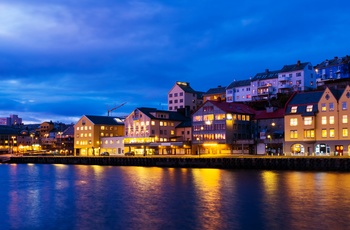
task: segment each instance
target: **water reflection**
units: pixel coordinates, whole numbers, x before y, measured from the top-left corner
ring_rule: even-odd
[[[350,189],[350,174],[326,172],[321,173],[307,172],[255,171],[245,171],[210,169],[181,169],[149,167],[119,167],[64,165],[9,165],[1,164],[0,169],[0,196],[2,220],[0,224],[0,229],[168,229],[347,229],[350,215],[349,207],[350,201],[347,194]]]

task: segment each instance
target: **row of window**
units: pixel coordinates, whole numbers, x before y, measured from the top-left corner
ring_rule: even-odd
[[[170,98],[174,96],[174,97],[183,96],[183,92],[179,92],[181,93],[173,93],[175,94],[170,93],[169,96]]]
[[[211,121],[215,120],[219,121],[220,120],[225,120],[225,118],[228,120],[237,120],[246,121],[250,121],[250,115],[240,114],[214,114],[207,114],[205,115],[201,115],[193,116],[193,121],[196,122],[205,121],[206,124],[211,123]]]
[[[176,99],[175,98],[174,103],[180,103],[178,102],[183,103],[183,99],[178,100]],[[173,100],[169,100],[169,104],[173,104]]]
[[[327,125],[327,121],[330,124],[335,124],[335,117],[333,116],[328,116],[330,117],[324,116],[322,116],[321,119],[321,124],[323,125]],[[313,123],[313,117],[304,117],[304,125],[312,125]],[[291,118],[290,121],[290,126],[298,126],[298,118]],[[348,123],[348,115],[342,115],[341,123],[346,124]]]
[[[329,138],[327,137],[334,138],[335,136],[335,130],[334,128],[330,128],[329,130],[325,129],[322,129],[321,132],[321,137],[324,138]],[[308,130],[304,130],[304,138],[308,139],[311,138],[315,138],[315,131],[314,129],[310,129]],[[290,133],[290,138],[292,139],[296,139],[298,138],[298,134],[297,130],[291,130]],[[341,135],[345,138],[348,137],[348,128],[343,128],[342,131]]]

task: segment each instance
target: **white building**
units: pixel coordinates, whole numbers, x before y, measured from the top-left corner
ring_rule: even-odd
[[[197,109],[203,102],[202,92],[195,91],[195,90],[191,88],[190,84],[187,82],[176,82],[176,83],[169,92],[168,95],[168,110],[171,111],[176,111],[179,109],[183,109],[187,108],[191,111],[193,111]]]
[[[257,100],[266,100],[270,98],[277,97],[278,87],[278,75],[280,71],[270,71],[266,68],[265,72],[258,73],[252,78],[251,83],[251,94],[252,100],[256,101]]]
[[[251,80],[241,80],[239,81],[233,81],[230,85],[226,87],[226,101],[229,102],[240,102],[251,101]]]
[[[101,140],[101,144],[100,148],[101,148],[100,152],[103,153],[103,152],[107,152],[111,155],[124,155],[124,137],[102,137]]]

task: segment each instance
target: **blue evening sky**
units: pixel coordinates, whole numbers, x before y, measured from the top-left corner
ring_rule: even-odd
[[[246,0],[242,1],[230,0],[79,0],[0,0],[0,117],[7,117],[11,114],[17,114],[26,123],[39,123],[50,120],[68,123],[75,122],[83,115],[107,115],[108,109],[126,102],[124,106],[112,112],[113,116],[126,115],[138,107],[154,107],[160,109],[167,109],[167,93],[177,81],[188,81],[195,90],[206,91],[219,85],[226,86],[234,80],[246,79],[266,69],[275,70],[281,69],[283,65],[309,61],[314,65],[332,57],[350,55],[350,0],[326,1],[295,0],[291,1],[275,0]]]

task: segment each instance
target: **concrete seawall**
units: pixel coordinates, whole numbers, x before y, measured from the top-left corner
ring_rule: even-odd
[[[125,166],[165,167],[200,168],[238,169],[280,170],[325,171],[350,171],[350,158],[344,157],[250,157],[241,156],[237,157],[212,157],[208,158],[190,157],[112,157],[43,157],[38,157],[12,157],[5,163],[15,163],[19,164],[23,163],[46,164],[68,164],[91,165]]]

